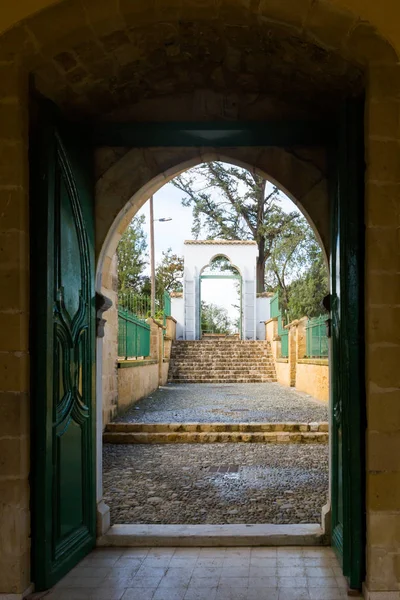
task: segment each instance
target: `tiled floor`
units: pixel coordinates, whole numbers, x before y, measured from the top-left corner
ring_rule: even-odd
[[[115,548],[97,549],[87,557],[46,596],[46,600],[336,600],[347,598],[346,584],[332,549],[312,547],[247,548]]]

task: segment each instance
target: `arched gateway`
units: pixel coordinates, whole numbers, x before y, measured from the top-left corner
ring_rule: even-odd
[[[203,269],[217,257],[223,256],[229,260],[239,273],[241,282],[240,291],[241,316],[240,337],[246,340],[255,340],[257,319],[256,312],[256,260],[258,253],[256,241],[226,240],[187,240],[184,246],[184,291],[183,295],[184,311],[184,317],[183,338],[187,340],[196,340],[201,338],[201,300],[200,287]],[[178,303],[180,299],[174,298],[173,305]]]

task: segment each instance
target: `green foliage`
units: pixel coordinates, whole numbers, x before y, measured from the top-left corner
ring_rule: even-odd
[[[181,292],[183,289],[183,274],[184,268],[183,257],[173,253],[171,247],[168,250],[163,252],[161,262],[157,265],[156,272],[156,289],[158,294],[165,292],[163,291],[172,292]]]
[[[259,254],[257,261],[257,291],[262,292],[265,288],[264,275],[266,262],[270,256],[276,239],[284,234],[288,226],[300,218],[298,211],[284,212],[280,205],[279,190],[258,174],[219,162],[211,162],[188,171],[171,182],[184,193],[182,204],[193,208],[193,222],[192,233],[197,240],[203,231],[207,238],[254,240],[258,244]]]
[[[218,306],[212,303],[207,303],[203,300],[201,303],[201,328],[202,332],[221,334],[231,334],[234,330],[234,325],[228,315],[228,312],[226,308]]]
[[[146,235],[143,229],[143,225],[145,221],[144,214],[139,217],[135,217],[131,222],[122,236],[117,248],[118,264],[118,288],[120,292],[131,290],[138,292],[141,291],[143,280],[142,272],[148,261]]]
[[[325,313],[322,303],[323,298],[329,293],[328,276],[321,249],[319,252],[303,276],[292,282],[289,289],[289,316],[290,320],[297,319],[306,316],[310,318],[315,317]]]

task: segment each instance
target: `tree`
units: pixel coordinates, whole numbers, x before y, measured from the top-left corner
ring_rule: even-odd
[[[322,252],[318,247],[318,252],[315,258],[311,261],[311,265],[304,276],[293,281],[289,288],[289,310],[290,320],[297,319],[306,316],[310,318],[318,316],[325,312],[322,303],[323,298],[328,294],[329,290],[327,270],[323,258]]]
[[[159,294],[165,291],[169,292],[181,292],[183,289],[183,282],[182,284],[184,267],[183,257],[173,253],[171,248],[168,248],[168,250],[163,252],[161,262],[157,265],[156,272],[156,287]]]
[[[228,334],[232,333],[233,325],[228,315],[228,312],[226,308],[218,306],[212,303],[207,303],[204,301],[201,302],[201,328],[202,332],[206,332],[220,334]]]
[[[290,318],[292,317],[290,307],[292,285],[295,280],[301,280],[309,270],[314,262],[321,254],[321,250],[313,232],[304,217],[300,217],[297,221],[290,223],[283,234],[274,240],[273,247],[269,258],[266,264],[266,286],[268,290],[273,291],[279,290],[280,301],[280,305],[284,313]]]
[[[240,168],[230,166],[220,162],[210,162],[187,172],[174,179],[172,183],[185,194],[181,204],[193,207],[193,223],[192,232],[196,239],[204,229],[208,238],[255,240],[258,246],[259,254],[257,261],[257,292],[265,291],[265,265],[271,254],[275,239],[283,234],[288,226],[299,219],[300,215],[296,210],[286,214],[279,205],[279,190],[259,175]]]
[[[121,238],[117,248],[118,266],[118,289],[123,292],[128,290],[139,291],[142,285],[143,279],[142,273],[144,268],[148,261],[146,235],[143,229],[146,216],[142,215],[140,217],[136,216],[131,222]]]

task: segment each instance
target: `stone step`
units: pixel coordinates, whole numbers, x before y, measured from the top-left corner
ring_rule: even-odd
[[[235,423],[227,422],[223,423],[219,422],[199,423],[201,422],[179,423],[167,422],[169,423],[107,423],[105,430],[108,433],[194,433],[243,432],[241,433],[255,432],[328,432],[329,428],[328,422],[282,422],[278,423],[272,422],[249,422]]]
[[[218,378],[199,379],[187,378],[181,378],[174,378],[167,380],[171,383],[180,383],[184,384],[191,383],[222,383],[220,384],[227,383],[273,383],[277,382],[277,378],[224,378],[226,379]]]
[[[103,442],[114,444],[168,444],[191,443],[297,443],[301,444],[320,443],[328,443],[329,436],[328,432],[236,432],[163,432],[159,433],[139,432],[106,432],[103,435]]]
[[[224,340],[180,341],[174,341],[172,345],[172,351],[169,372],[169,381],[185,383],[266,383],[276,381],[275,367],[269,342],[261,341]]]

